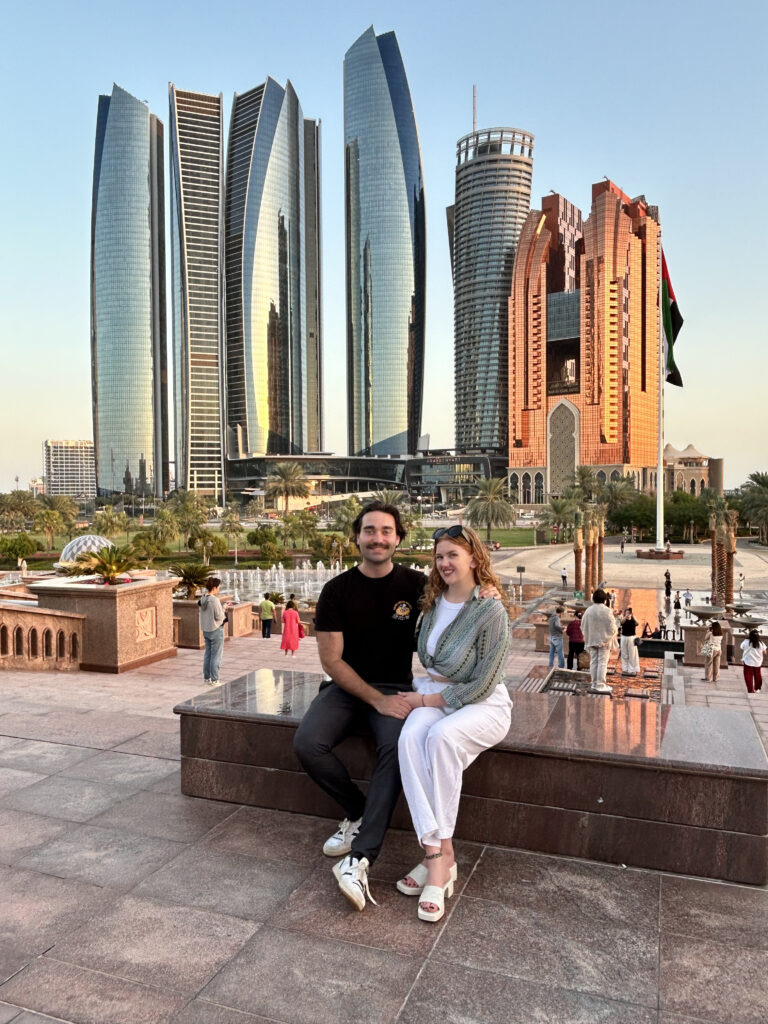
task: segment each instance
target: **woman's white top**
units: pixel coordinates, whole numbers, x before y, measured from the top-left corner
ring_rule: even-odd
[[[434,656],[438,640],[444,631],[457,616],[466,602],[453,603],[448,601],[442,594],[438,599],[434,624],[426,642],[426,649],[429,656]]]
[[[766,651],[766,645],[760,642],[758,647],[753,647],[747,639],[742,642],[740,646],[743,653],[742,658],[742,663],[752,667],[758,667],[762,665],[764,652]]]

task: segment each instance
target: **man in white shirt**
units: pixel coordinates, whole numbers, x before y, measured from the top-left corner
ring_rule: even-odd
[[[611,651],[615,643],[617,629],[616,620],[608,605],[608,595],[601,587],[593,591],[592,604],[586,610],[582,618],[582,631],[584,636],[585,648],[590,657],[590,673],[593,692],[612,694],[612,687],[606,683],[607,669]]]

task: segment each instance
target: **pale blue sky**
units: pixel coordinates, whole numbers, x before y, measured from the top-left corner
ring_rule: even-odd
[[[168,126],[167,82],[185,89],[224,93],[228,121],[232,96],[272,77],[293,82],[305,114],[323,121],[324,308],[326,448],[346,451],[345,387],[342,62],[345,51],[371,23],[377,32],[396,31],[408,74],[422,146],[427,204],[428,257],[426,379],[423,427],[436,447],[453,445],[453,352],[452,293],[444,210],[453,198],[455,142],[471,128],[473,82],[478,86],[478,127],[519,127],[535,134],[533,203],[555,188],[588,213],[591,184],[607,175],[630,195],[642,194],[660,207],[665,251],[684,321],[676,358],[687,387],[666,389],[666,439],[680,449],[691,442],[706,453],[726,459],[726,486],[738,486],[752,469],[768,469],[766,391],[766,217],[759,212],[766,202],[766,6],[759,0],[684,2],[522,4],[490,2],[288,3],[116,2],[111,4],[42,2],[10,8],[4,19],[2,158],[0,162],[0,335],[4,376],[0,406],[0,492],[41,473],[43,438],[90,438],[89,245],[93,148],[98,95],[117,83],[147,103]]]

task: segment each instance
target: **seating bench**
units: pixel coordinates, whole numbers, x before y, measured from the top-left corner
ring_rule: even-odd
[[[749,712],[629,701],[593,700],[556,694],[515,692],[511,729],[502,744],[484,753],[465,773],[456,837],[468,840],[759,885],[768,883],[768,760]],[[293,733],[323,680],[317,674],[261,669],[176,706],[180,718],[182,792],[188,795],[340,819],[341,811],[303,772],[293,752]],[[364,788],[374,759],[371,739],[363,736],[347,738],[337,751]],[[392,826],[410,830],[410,819],[402,797]]]

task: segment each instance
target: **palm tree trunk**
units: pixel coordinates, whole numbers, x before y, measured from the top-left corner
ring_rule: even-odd
[[[582,591],[583,576],[582,571],[582,548],[574,546],[574,589],[578,591]]]

